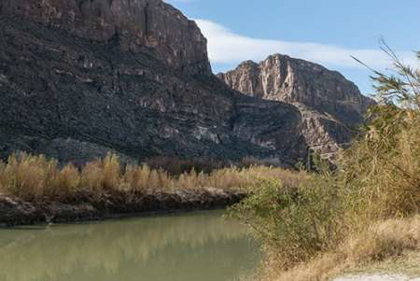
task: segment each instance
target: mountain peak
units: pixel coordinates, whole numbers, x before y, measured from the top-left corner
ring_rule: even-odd
[[[321,65],[300,59],[292,58],[286,55],[278,54],[269,55],[265,60],[258,63],[251,61],[246,61],[242,63],[234,70],[219,74],[218,77],[231,87],[245,94],[260,97],[264,99],[275,100],[290,103],[299,103],[309,108],[330,114],[336,117],[345,123],[359,123],[362,119],[362,114],[369,105],[372,104],[372,100],[362,95],[356,85],[352,82],[348,80],[338,72],[329,70]]]
[[[309,146],[323,154],[329,154],[336,151],[339,147],[349,142],[353,135],[352,128],[356,126],[363,121],[363,115],[366,111],[367,107],[373,104],[372,100],[362,95],[356,85],[347,79],[338,72],[329,70],[322,66],[314,63],[280,54],[275,54],[270,56],[265,60],[259,63],[248,61],[242,63],[234,70],[219,74],[219,78],[232,88],[247,95],[267,100],[279,101],[295,105],[301,112],[303,121],[302,130]]]

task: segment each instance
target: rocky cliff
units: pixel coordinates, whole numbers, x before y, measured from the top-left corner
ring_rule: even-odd
[[[203,157],[235,160],[247,156],[279,159],[284,164],[292,164],[306,155],[306,144],[300,131],[301,115],[296,107],[275,101],[268,101],[246,96],[232,90],[211,74],[206,48],[206,41],[195,24],[184,17],[179,11],[159,0],[0,0],[0,157],[4,158],[15,150],[46,154],[62,161],[83,161],[102,156],[110,150],[136,160],[160,155],[175,156],[184,158]]]
[[[106,44],[117,40],[120,50],[137,53],[141,52],[152,55],[168,65],[194,74],[198,73],[211,74],[210,66],[207,55],[206,40],[193,20],[189,20],[179,11],[161,1],[155,0],[38,0],[32,1],[26,0],[0,0],[0,14],[5,15],[13,15],[42,24],[50,28],[60,29],[78,37],[86,39],[93,43]]]
[[[5,158],[15,150],[51,155],[62,161],[84,162],[112,151],[129,159],[142,160],[149,157],[164,155],[184,158],[201,157],[235,160],[248,156],[275,159],[281,164],[290,165],[306,158],[309,146],[326,154],[335,152],[340,145],[348,141],[352,135],[350,127],[358,123],[369,101],[362,96],[354,85],[335,72],[331,72],[320,66],[282,56],[274,56],[259,65],[251,62],[244,63],[236,70],[220,76],[228,86],[212,74],[207,54],[206,40],[194,22],[189,20],[173,7],[159,0],[0,0],[0,158]]]
[[[23,0],[1,0],[0,7],[0,13],[19,16],[45,25],[51,28],[61,29],[79,37],[98,43],[106,44],[112,41],[118,41],[120,49],[124,51],[147,53],[159,58],[167,65],[193,73],[200,73],[211,74],[210,64],[207,57],[207,41],[201,33],[194,21],[189,20],[177,10],[161,1],[151,0],[73,0],[66,1],[60,0],[37,0],[33,1]]]
[[[373,104],[372,100],[362,95],[355,84],[345,79],[340,73],[329,70],[317,64],[298,59],[291,58],[285,55],[275,54],[258,64],[252,61],[243,62],[235,70],[218,74],[219,78],[232,88],[250,96],[256,97],[261,99],[279,101],[293,105],[300,110],[302,118],[301,131],[310,147],[327,157],[331,156],[340,148],[351,140],[357,127],[363,120],[363,115],[368,107]]]

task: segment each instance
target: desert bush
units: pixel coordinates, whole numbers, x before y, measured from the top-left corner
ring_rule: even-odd
[[[349,150],[345,152],[341,165],[342,171],[340,175],[343,187],[353,192],[355,196],[360,197],[357,215],[358,219],[363,216],[367,221],[371,220],[405,216],[419,212],[420,202],[420,72],[402,64],[391,50],[386,47],[386,51],[394,60],[395,74],[388,76],[376,71],[374,79],[377,92],[378,105],[372,108],[369,113],[370,123],[366,126],[364,136],[357,140]]]
[[[288,270],[282,270],[277,267],[270,267],[268,271],[264,272],[261,279],[265,280],[290,281],[288,280],[301,281],[313,280],[324,281],[331,280],[331,277],[339,275],[344,271],[354,271],[359,272],[359,266],[361,265],[371,272],[384,270],[388,271],[395,267],[395,261],[399,258],[403,260],[408,270],[418,274],[418,263],[420,247],[420,216],[416,215],[411,217],[402,219],[391,219],[382,221],[374,222],[364,230],[347,236],[334,250],[318,256],[304,263],[300,263]],[[385,264],[382,266],[378,265],[381,263]]]
[[[226,168],[234,167],[242,169],[242,168],[261,167],[261,166],[268,167],[283,167],[286,165],[276,158],[259,159],[252,156],[248,156],[236,161],[218,160],[217,159],[205,158],[182,159],[175,157],[160,156],[147,159],[143,164],[147,165],[150,169],[155,170],[163,169],[171,176],[179,176],[183,174],[192,172],[193,169],[198,174],[211,174],[212,172]]]
[[[57,167],[58,165],[56,160],[48,160],[43,156],[28,157],[24,155],[17,156],[13,155],[8,159],[8,163],[0,165],[1,171],[0,182],[1,190],[11,192],[22,198],[29,200],[38,200],[45,194],[50,193],[54,193],[54,182],[56,177]]]
[[[362,130],[361,134],[339,158],[336,171],[330,172],[326,165],[317,168],[318,174],[312,174],[308,180],[300,181],[297,188],[271,181],[263,181],[251,196],[232,208],[232,214],[251,226],[257,236],[263,241],[267,254],[269,267],[278,269],[282,274],[304,264],[308,263],[320,256],[330,257],[349,237],[361,237],[373,231],[370,227],[380,221],[408,218],[419,213],[420,203],[420,71],[416,71],[402,64],[390,49],[385,49],[394,60],[396,72],[394,76],[375,72],[374,80],[377,91],[378,104],[370,109],[367,117],[368,123]],[[364,257],[369,257],[373,260],[383,259],[398,254],[399,249],[411,248],[399,240],[385,236],[371,238],[373,242],[364,249],[355,250],[365,251]]]
[[[198,173],[202,172],[208,174],[215,170],[223,168],[229,166],[229,163],[224,161],[211,159],[200,159],[196,158],[192,159],[182,159],[175,157],[171,157],[161,156],[147,159],[144,164],[148,166],[153,170],[157,170],[161,169],[165,171],[172,176],[177,176],[181,175],[185,173],[190,173],[194,169]]]
[[[110,154],[103,159],[99,159],[88,163],[79,169],[70,164],[61,168],[56,160],[47,159],[43,156],[35,156],[23,154],[19,156],[12,155],[6,163],[0,163],[0,192],[16,196],[28,201],[49,201],[72,202],[78,199],[87,199],[97,202],[107,201],[107,197],[137,194],[160,191],[170,192],[179,189],[197,189],[204,188],[237,189],[241,188],[250,190],[256,186],[259,177],[274,178],[281,178],[290,185],[296,185],[298,181],[306,176],[302,173],[287,171],[279,168],[254,166],[247,168],[232,167],[215,170],[209,173],[197,172],[194,167],[188,172],[184,172],[176,177],[161,168],[153,169],[146,165],[121,165],[118,156]]]
[[[309,259],[318,253],[332,249],[348,229],[342,222],[344,210],[340,195],[333,178],[325,175],[316,175],[310,179],[302,180],[298,186],[288,186],[277,180],[261,180],[257,188],[253,189],[253,194],[229,210],[231,214],[251,226],[256,236],[265,242],[265,249],[271,262],[282,268],[289,268],[295,264]],[[330,182],[326,186],[326,181]]]

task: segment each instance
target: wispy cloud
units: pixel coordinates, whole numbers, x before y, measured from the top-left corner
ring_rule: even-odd
[[[373,68],[382,69],[390,66],[391,62],[389,58],[384,52],[379,49],[352,49],[338,46],[315,43],[316,42],[292,42],[277,40],[270,40],[247,37],[236,33],[221,25],[211,21],[202,19],[195,20],[208,40],[208,47],[210,59],[213,63],[237,63],[246,60],[250,60],[259,61],[264,59],[269,55],[276,53],[280,53],[315,62],[331,67],[362,68],[363,66],[350,57],[353,56],[357,58]],[[397,53],[406,64],[417,65],[416,57],[414,53],[409,51],[401,51]]]
[[[171,4],[172,3],[191,3],[196,1],[194,0],[166,0],[164,1]]]

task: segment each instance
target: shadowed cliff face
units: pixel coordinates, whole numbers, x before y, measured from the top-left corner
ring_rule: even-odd
[[[20,150],[53,156],[64,162],[69,161],[84,162],[104,155],[111,150],[129,160],[164,155],[186,158],[201,157],[234,160],[247,156],[279,159],[281,164],[292,165],[307,156],[307,146],[330,158],[353,137],[354,130],[371,101],[361,95],[356,86],[341,75],[316,64],[279,55],[271,56],[260,64],[245,62],[235,70],[218,76],[223,82],[212,75],[207,53],[206,41],[195,23],[189,20],[173,7],[159,0],[0,0],[0,158],[6,158],[12,151]]]
[[[218,77],[229,86],[245,94],[262,99],[280,101],[294,105],[300,110],[302,117],[302,125],[301,130],[309,146],[327,157],[331,156],[341,147],[350,141],[354,134],[355,129],[363,120],[363,116],[369,106],[373,104],[372,100],[362,95],[355,84],[345,79],[340,73],[329,70],[319,65],[302,60],[291,58],[287,56],[277,54],[269,57],[258,64],[251,61],[242,62],[235,70],[219,74]]]
[[[103,155],[110,150],[137,160],[160,155],[174,156],[186,158],[205,157],[236,160],[246,156],[262,158],[272,157],[280,159],[281,163],[293,165],[299,159],[306,156],[306,144],[301,131],[302,116],[296,107],[279,102],[262,100],[244,95],[232,90],[211,74],[206,52],[206,41],[194,23],[188,20],[177,10],[159,0],[76,1],[72,0],[1,0],[0,19],[0,157],[5,159],[14,149],[53,156],[64,162],[71,161],[83,162]]]
[[[210,66],[207,55],[206,40],[195,23],[189,20],[173,7],[159,0],[31,0],[2,0],[3,4],[1,8],[2,14],[17,15],[36,22],[42,23],[50,27],[59,28],[67,31],[74,35],[97,42],[106,43],[117,40],[121,50],[127,51],[149,53],[168,65],[192,73],[211,74]]]

